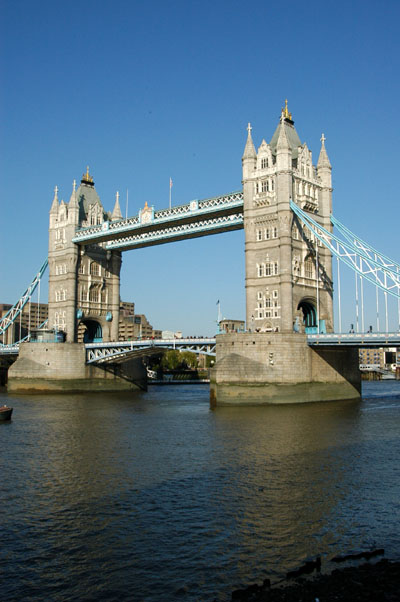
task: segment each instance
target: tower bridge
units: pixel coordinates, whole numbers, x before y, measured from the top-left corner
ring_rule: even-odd
[[[123,219],[117,195],[112,213],[105,210],[98,195],[88,167],[77,189],[75,181],[69,202],[59,201],[57,187],[50,210],[49,231],[49,327],[65,332],[66,342],[76,344],[80,330],[88,347],[76,347],[80,359],[71,359],[72,347],[59,345],[50,352],[65,355],[64,360],[75,366],[85,357],[87,364],[118,362],[124,357],[139,355],[144,352],[143,344],[127,350],[118,340],[121,258],[124,251],[244,228],[245,237],[246,333],[218,335],[214,348],[217,360],[211,387],[211,400],[220,404],[249,400],[258,403],[275,399],[309,401],[322,398],[347,398],[359,395],[360,385],[355,346],[372,339],[364,336],[346,338],[340,333],[334,333],[332,257],[350,267],[359,279],[373,283],[385,297],[392,294],[398,301],[398,316],[400,325],[400,266],[357,237],[332,215],[332,170],[322,134],[318,162],[314,164],[311,150],[300,139],[286,104],[270,142],[263,140],[256,151],[249,123],[242,161],[243,190],[157,211],[146,203],[137,215]],[[29,347],[22,344],[20,357],[9,373],[17,383],[33,358],[22,357]],[[0,335],[16,318],[31,292],[31,288],[0,323]],[[386,332],[378,344],[397,340]],[[46,353],[41,360],[50,365]],[[45,368],[46,380],[53,378]],[[339,279],[339,319],[340,323],[340,283]]]

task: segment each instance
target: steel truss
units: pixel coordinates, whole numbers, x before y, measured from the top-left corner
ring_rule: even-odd
[[[338,228],[344,239],[339,238],[319,224],[292,201],[290,201],[290,207],[303,225],[307,227],[314,236],[337,257],[355,272],[382,290],[398,299],[400,298],[400,265],[380,253],[352,233],[331,215],[331,223]]]
[[[243,191],[237,191],[220,196],[201,200],[193,200],[186,204],[156,211],[144,219],[141,212],[136,216],[112,222],[107,221],[102,224],[79,229],[74,236],[73,242],[84,244],[91,242],[107,242],[106,248],[114,248],[124,234],[134,235],[135,230],[141,233],[144,229],[147,233],[155,230],[160,230],[163,226],[167,227],[183,223],[199,221],[203,219],[231,214],[243,210]],[[110,243],[115,239],[115,245]]]
[[[184,239],[192,238],[243,228],[243,213],[239,213],[215,218],[204,219],[199,221],[167,227],[162,229],[149,231],[118,238],[117,240],[112,240],[107,243],[106,248],[110,249],[137,248]]]
[[[190,351],[194,353],[215,356],[216,340],[214,338],[200,339],[181,339],[165,340],[161,339],[137,341],[133,341],[109,343],[88,343],[85,345],[87,357],[86,364],[99,363],[119,363],[135,357],[143,357],[151,355],[156,355],[172,349],[183,351]]]
[[[13,324],[20,314],[27,303],[31,298],[43,275],[48,265],[48,259],[46,259],[39,271],[35,276],[31,283],[26,290],[19,299],[0,321],[0,335],[5,333],[9,327]]]

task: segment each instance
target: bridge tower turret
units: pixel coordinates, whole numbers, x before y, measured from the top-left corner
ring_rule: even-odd
[[[290,200],[294,201],[304,210],[311,213],[316,221],[330,228],[331,199],[331,168],[323,140],[318,167],[312,165],[312,154],[306,143],[302,144],[296,130],[286,102],[277,127],[269,145],[263,140],[256,153],[249,129],[243,160],[244,220],[246,264],[246,312],[247,328],[253,331],[290,333],[294,330],[312,332],[333,330],[331,256],[328,250],[322,248],[309,232],[302,228],[290,209]]]
[[[49,327],[66,332],[67,342],[99,340],[110,341],[118,339],[119,306],[120,302],[120,279],[121,257],[120,251],[106,251],[104,243],[80,246],[72,242],[77,228],[93,225],[105,224],[111,219],[111,215],[105,212],[94,186],[94,182],[87,167],[87,173],[83,175],[78,190],[74,180],[73,189],[69,203],[58,202],[58,189],[56,189],[50,211],[49,232]]]

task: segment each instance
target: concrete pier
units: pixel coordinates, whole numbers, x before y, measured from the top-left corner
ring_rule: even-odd
[[[20,343],[19,357],[8,371],[8,383],[7,387],[9,392],[31,393],[101,391],[120,391],[147,388],[147,377],[146,370],[140,358],[129,360],[122,364],[95,366],[85,364],[86,353],[84,344],[74,343],[35,343]]]
[[[315,348],[308,346],[305,334],[265,333],[231,333],[217,336],[216,364],[211,373],[210,384],[210,407],[230,405],[254,405],[313,402],[318,401],[353,399],[361,398],[361,379],[358,363],[358,353],[357,349],[341,348]]]

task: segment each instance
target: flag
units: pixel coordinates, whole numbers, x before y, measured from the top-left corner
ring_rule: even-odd
[[[173,185],[172,178],[170,178],[170,189],[171,189]]]
[[[218,300],[216,304],[217,305],[221,302]]]

